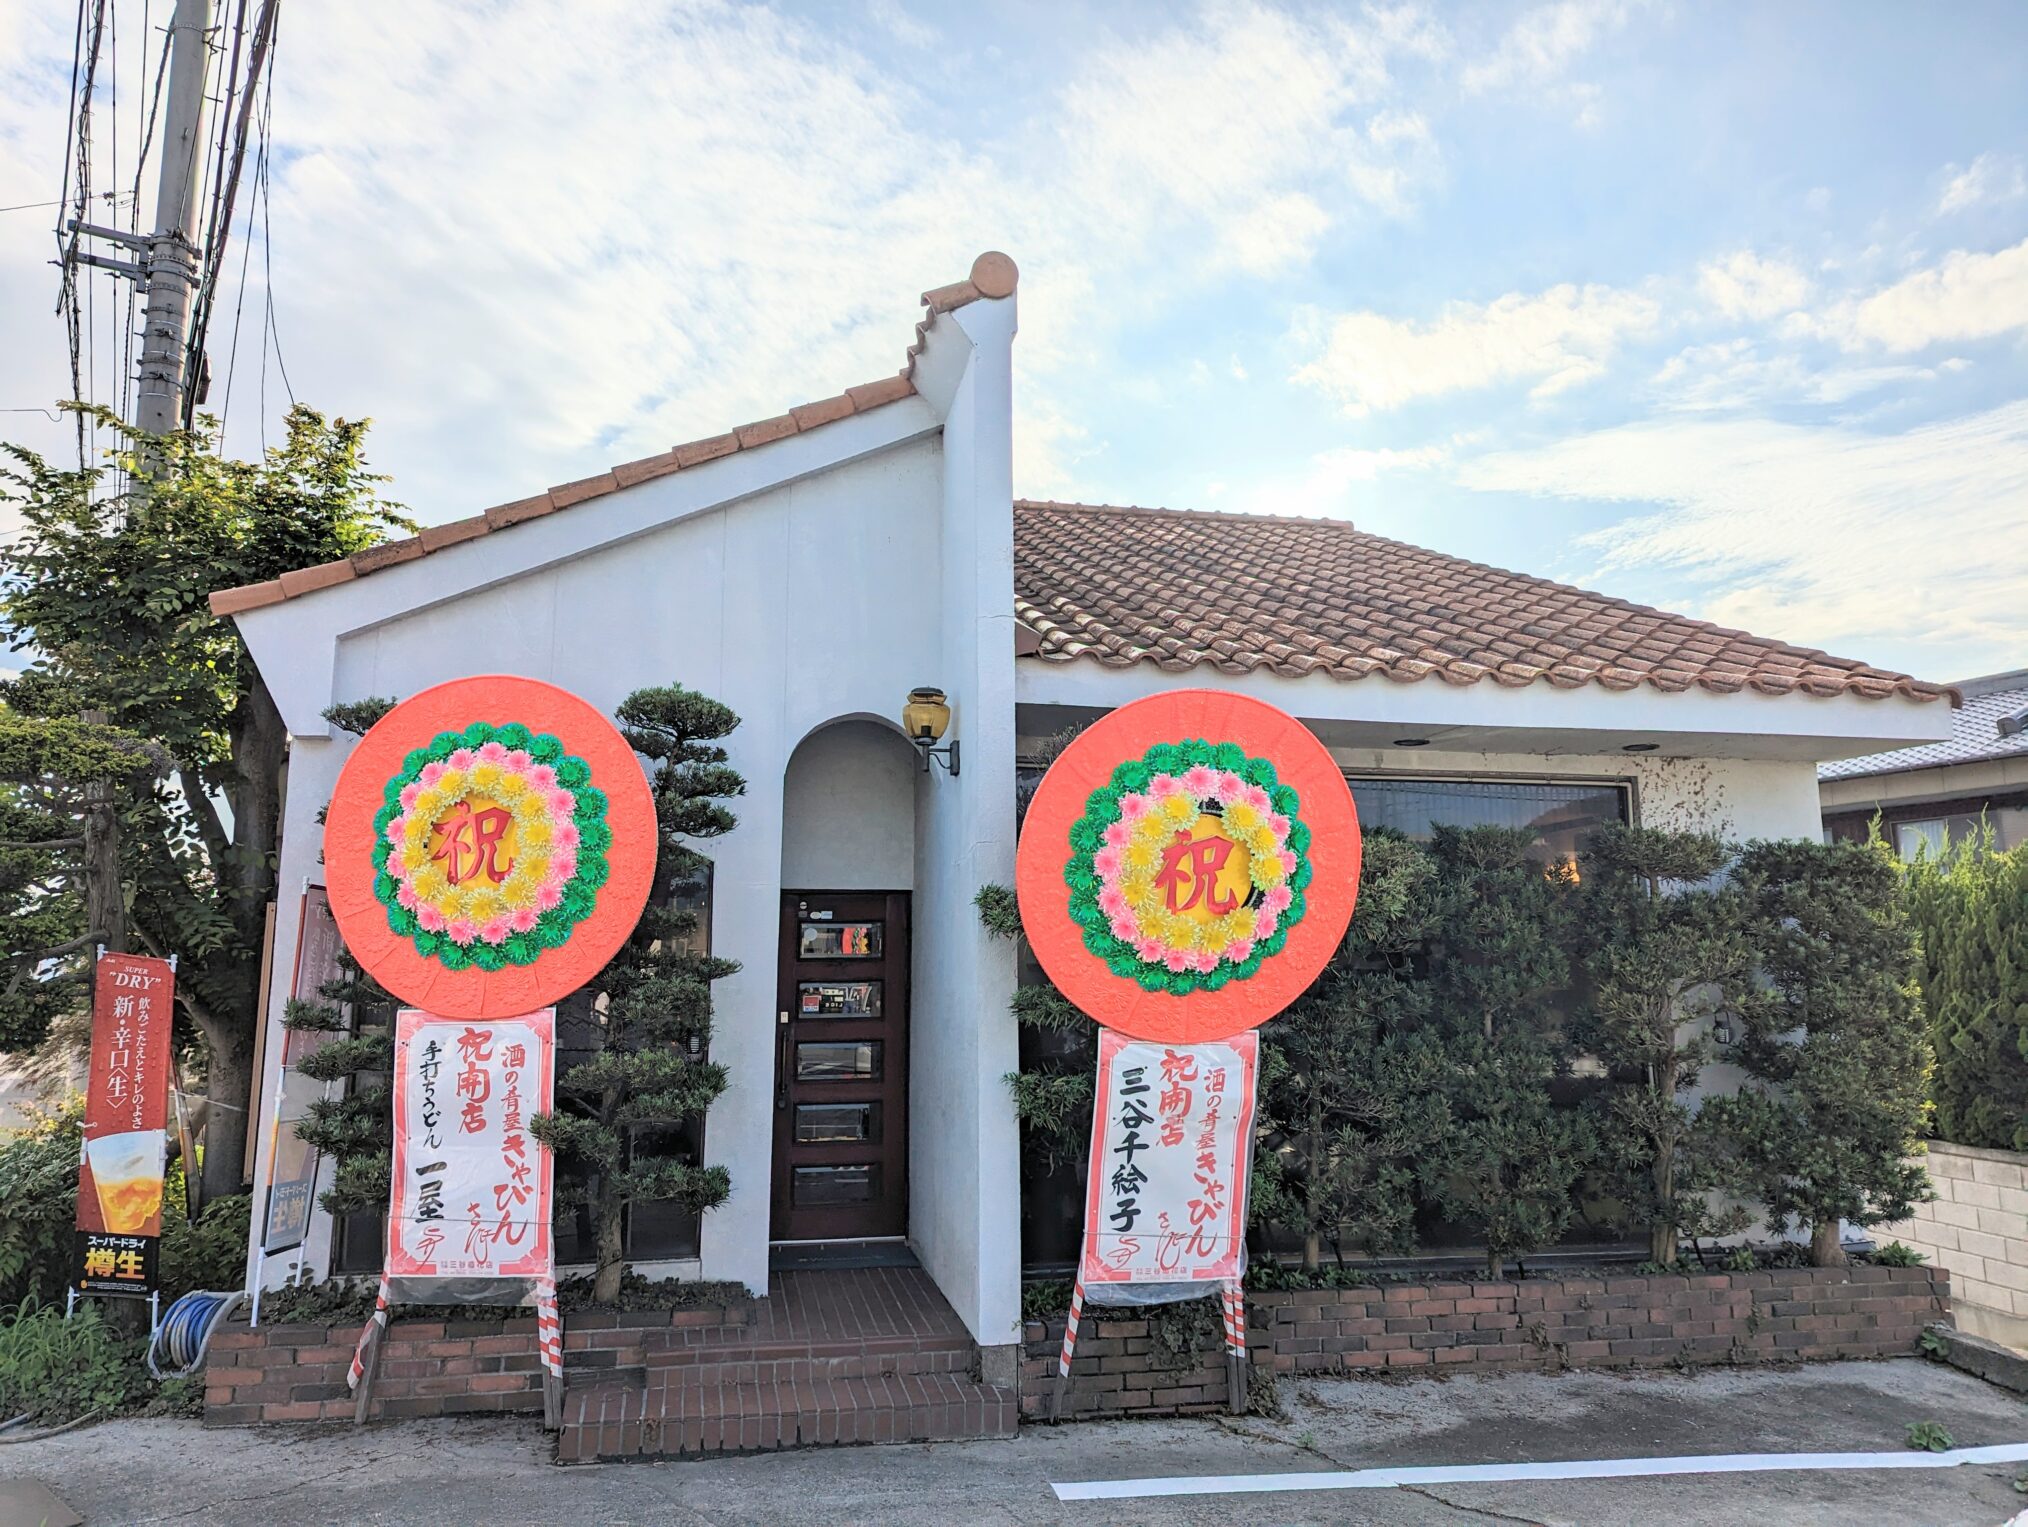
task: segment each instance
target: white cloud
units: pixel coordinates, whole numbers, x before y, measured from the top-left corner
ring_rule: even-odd
[[[1562,284],[1535,295],[1510,293],[1484,305],[1451,302],[1426,325],[1362,310],[1328,318],[1311,312],[1300,317],[1294,339],[1315,355],[1293,373],[1294,379],[1337,399],[1349,415],[1394,408],[1415,400],[1517,380],[1532,381],[1531,397],[1544,398],[1596,378],[1624,338],[1654,329],[1660,315],[1657,303],[1647,295],[1606,286]]]
[[[1401,211],[1440,165],[1428,124],[1401,105],[1390,61],[1440,52],[1441,34],[1405,9],[1357,23],[1231,0],[1079,47],[1072,76],[1028,101],[1028,117],[956,117],[858,45],[865,27],[830,28],[762,6],[691,0],[647,7],[627,0],[365,0],[304,8],[284,28],[276,68],[272,257],[278,325],[297,394],[333,412],[375,415],[372,457],[423,519],[443,519],[894,371],[926,286],[960,278],[979,249],[1003,247],[1023,266],[1016,474],[1025,491],[1066,491],[1078,461],[1098,450],[1067,400],[1108,358],[1113,323],[1160,313],[1216,281],[1299,269],[1335,226]],[[71,38],[66,18],[0,2],[0,194],[0,204],[53,195]],[[39,284],[30,303],[0,303],[0,400],[38,402],[61,390],[62,335]],[[258,323],[243,334],[228,448],[257,451]],[[0,230],[12,269],[39,269],[48,231],[21,217]],[[890,3],[873,28],[920,42],[912,12]],[[263,252],[255,247],[249,316],[260,311]],[[226,334],[213,330],[212,361],[222,397]],[[270,375],[270,424],[282,389]]]
[[[2028,328],[2028,239],[2019,244],[1990,254],[1955,251],[1933,267],[1922,269],[1865,298],[1841,303],[1823,314],[1795,325],[1800,330],[1833,338],[1853,349],[1872,343],[1894,352],[1912,352],[1940,342],[1978,340]]]
[[[1727,317],[1763,320],[1801,307],[1809,298],[1813,287],[1807,277],[1793,265],[1781,260],[1762,257],[1749,250],[1741,250],[1724,258],[1704,264],[1699,271],[1699,287],[1708,301]]]
[[[1767,403],[1807,403],[1833,405],[1896,383],[1933,380],[1940,370],[1961,369],[1963,361],[1946,361],[1938,368],[1910,365],[1813,365],[1795,353],[1764,354],[1751,339],[1737,339],[1687,347],[1668,359],[1649,380],[1651,388],[1665,408],[1689,412],[1735,411]]]
[[[1540,84],[1558,78],[1601,37],[1625,25],[1632,7],[1623,0],[1558,0],[1526,10],[1512,25],[1491,54],[1465,67],[1460,79],[1468,93]]]
[[[1450,457],[1449,449],[1438,444],[1407,448],[1335,448],[1315,454],[1300,472],[1266,478],[1250,485],[1231,508],[1252,513],[1306,516],[1344,516],[1356,512],[1353,491],[1391,474],[1428,471],[1441,467]]]
[[[2016,402],[1973,417],[1882,435],[1761,420],[1644,422],[1569,439],[1535,450],[1491,454],[1463,464],[1454,474],[1464,486],[1574,499],[1656,504],[1665,511],[1629,519],[1585,539],[1601,556],[1601,575],[1632,566],[1686,572],[1713,588],[1697,612],[1711,619],[1805,644],[1842,645],[1861,658],[1890,631],[1901,645],[1924,641],[2019,651],[2028,631],[2020,590],[2028,585],[2028,540],[2018,532],[2028,493],[2028,402]]]
[[[1238,354],[1234,353],[1228,358],[1228,373],[1233,380],[1240,382],[1246,382],[1249,378],[1249,373]]]
[[[1946,182],[1937,207],[1937,215],[1946,215],[1984,204],[2016,199],[2028,194],[2028,176],[2019,158],[1988,151],[1979,155],[1963,170],[1953,163],[1945,167]]]

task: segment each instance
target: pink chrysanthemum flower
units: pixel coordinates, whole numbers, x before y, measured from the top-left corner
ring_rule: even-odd
[[[1211,795],[1216,788],[1218,776],[1216,771],[1205,765],[1195,765],[1183,775],[1183,787],[1190,796],[1201,800]]]
[[[1219,774],[1214,790],[1217,799],[1223,804],[1233,804],[1243,797],[1247,783],[1236,774],[1229,772]]]
[[[417,906],[417,899],[413,886],[406,880],[399,882],[396,893],[396,899],[399,905],[413,912]]]
[[[1287,838],[1291,825],[1289,817],[1278,813],[1269,815],[1267,822],[1268,827],[1278,840]]]
[[[1190,968],[1194,962],[1190,951],[1182,950],[1169,950],[1164,957],[1164,963],[1171,972],[1180,973]]]
[[[565,789],[555,789],[548,792],[546,799],[554,820],[560,822],[568,820],[575,814],[575,798]]]
[[[1199,950],[1196,955],[1195,961],[1196,969],[1201,973],[1209,973],[1216,969],[1219,959],[1217,955],[1208,950]]]
[[[568,882],[575,872],[576,866],[575,856],[567,851],[557,853],[551,857],[549,869],[550,880],[559,885]]]
[[[1101,910],[1109,919],[1123,916],[1130,908],[1124,893],[1116,888],[1108,887],[1099,892],[1098,903]]]
[[[1252,954],[1254,945],[1252,939],[1239,939],[1229,944],[1224,951],[1224,958],[1234,964],[1244,963]]]
[[[1249,785],[1241,798],[1257,811],[1264,814],[1270,811],[1271,803],[1267,790],[1257,785]]]
[[[396,845],[400,845],[404,839],[407,825],[405,817],[398,817],[391,822],[386,830],[385,835],[389,842]]]
[[[507,751],[504,762],[506,768],[517,773],[524,773],[528,771],[532,762],[530,754],[521,748]]]
[[[1298,866],[1297,857],[1292,851],[1283,850],[1278,857],[1285,875],[1294,875]]]
[[[1136,954],[1143,962],[1154,963],[1163,959],[1165,951],[1160,942],[1150,937],[1143,937],[1136,942]]]
[[[399,796],[399,801],[404,810],[411,809],[422,788],[418,782],[412,782],[403,788]]]
[[[1125,822],[1114,822],[1105,829],[1104,838],[1107,845],[1114,847],[1123,847],[1131,840],[1131,831]]]
[[[1279,884],[1264,892],[1263,905],[1265,909],[1278,915],[1292,904],[1292,893],[1285,884]]]
[[[549,765],[537,764],[528,769],[527,778],[530,785],[539,791],[547,791],[554,788],[556,783],[555,769]]]
[[[510,922],[508,917],[503,914],[490,919],[479,928],[479,937],[488,943],[496,945],[504,942],[510,932]]]
[[[1181,786],[1176,777],[1166,774],[1156,774],[1150,781],[1147,794],[1154,800],[1159,801],[1177,793]]]
[[[538,907],[543,911],[553,910],[561,904],[561,886],[553,882],[546,882],[537,889],[536,898]]]
[[[476,756],[473,750],[469,748],[459,748],[450,755],[448,762],[452,768],[460,770],[468,770],[473,766]]]
[[[1093,862],[1096,873],[1104,878],[1112,878],[1118,874],[1122,861],[1122,850],[1118,847],[1110,846],[1099,850],[1095,855]]]
[[[429,903],[424,903],[415,908],[419,926],[426,931],[434,932],[441,931],[445,925],[445,920],[439,909]]]
[[[513,913],[510,919],[511,926],[516,933],[526,933],[534,930],[539,920],[539,912],[534,908],[523,908]]]
[[[554,828],[552,834],[552,842],[558,849],[573,849],[580,844],[580,831],[573,821],[565,821]]]
[[[1149,796],[1130,792],[1120,796],[1119,805],[1123,821],[1130,824],[1145,816],[1150,808]]]
[[[496,740],[485,742],[477,751],[477,756],[480,761],[495,764],[503,763],[507,756],[507,750],[503,744]]]
[[[420,784],[425,787],[432,787],[441,779],[446,767],[442,762],[432,761],[424,766],[418,777]]]
[[[1255,936],[1257,940],[1263,940],[1271,936],[1275,932],[1278,922],[1277,914],[1264,907],[1255,920]]]
[[[1114,919],[1111,924],[1111,932],[1114,937],[1124,942],[1134,943],[1138,934],[1138,927],[1130,916],[1122,916]]]
[[[453,942],[461,946],[470,944],[473,940],[477,930],[469,918],[459,917],[449,922],[445,931]]]

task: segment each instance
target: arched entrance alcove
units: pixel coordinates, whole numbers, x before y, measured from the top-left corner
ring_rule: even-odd
[[[834,720],[804,737],[784,773],[779,974],[770,1240],[777,1243],[902,1239],[908,1228],[908,1038],[919,760],[913,747],[888,722],[857,716]]]

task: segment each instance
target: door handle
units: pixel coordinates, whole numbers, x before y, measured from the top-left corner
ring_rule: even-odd
[[[789,1068],[791,1061],[790,1038],[790,1016],[788,1010],[781,1010],[778,1015],[777,1064],[777,1088],[775,1104],[778,1110],[787,1108],[789,1099]]]

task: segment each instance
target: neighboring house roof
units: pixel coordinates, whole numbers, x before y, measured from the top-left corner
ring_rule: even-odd
[[[1952,736],[1948,739],[1819,765],[1819,780],[1836,780],[1979,762],[2008,757],[2028,757],[2028,668],[1962,682],[1957,687],[1963,702],[1952,718]]]
[[[1346,521],[1023,501],[1015,506],[1016,615],[1038,638],[1034,661],[1065,663],[1087,659],[1117,669],[1148,662],[1173,673],[1204,666],[1233,676],[1265,669],[1290,678],[1320,673],[1348,681],[1379,674],[1402,683],[1433,677],[1458,687],[1485,681],[1514,688],[1541,681],[1562,688],[1689,690],[1944,700],[1950,690],[1897,673],[1372,535]]]
[[[924,292],[921,300],[928,313],[918,324],[900,374],[846,389],[843,393],[636,461],[620,464],[598,475],[553,487],[543,494],[499,505],[467,518],[425,528],[416,536],[375,546],[346,558],[286,573],[276,580],[214,591],[209,600],[213,615],[223,617],[304,595],[422,557],[441,549],[745,449],[750,449],[913,395],[915,365],[934,317],[981,299],[1012,296],[1018,282],[1018,268],[1009,256],[990,251],[979,256],[966,280]]]

